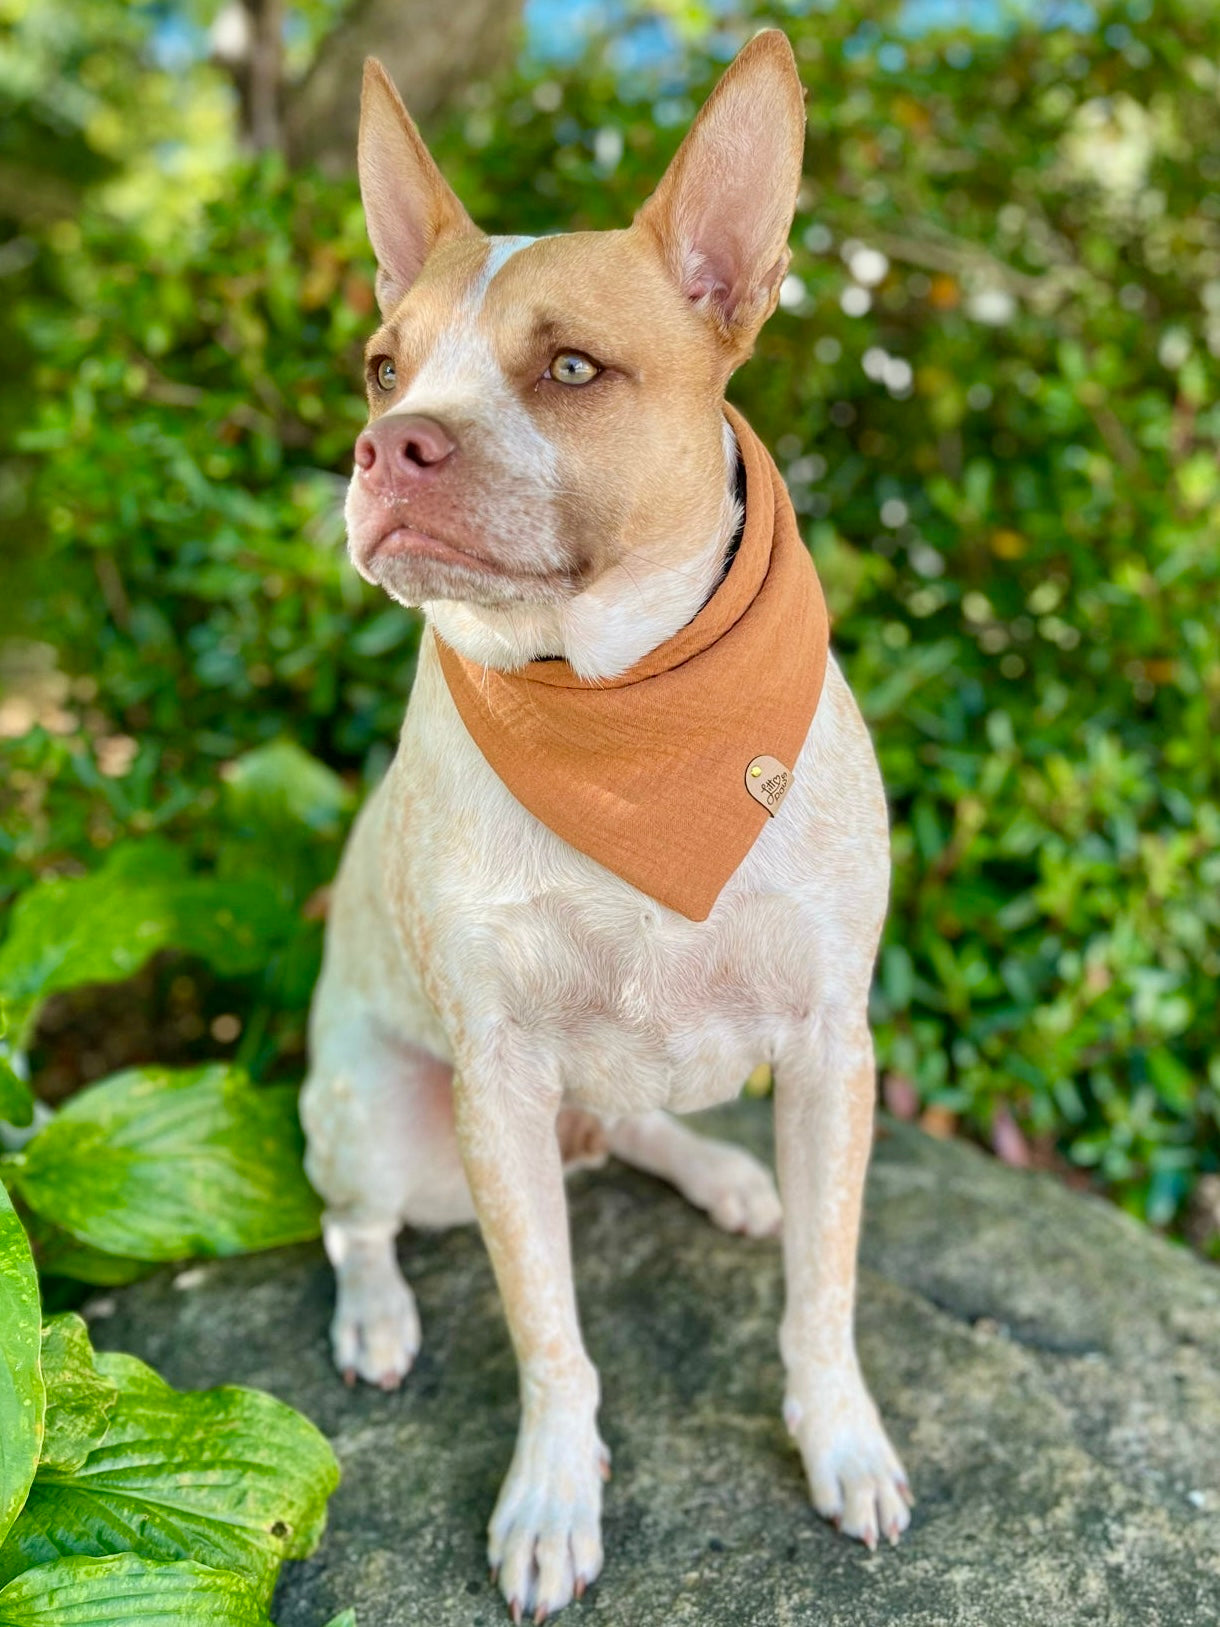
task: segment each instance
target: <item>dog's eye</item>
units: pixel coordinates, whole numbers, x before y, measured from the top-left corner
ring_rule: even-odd
[[[583,385],[588,383],[603,370],[588,357],[580,352],[559,352],[552,360],[545,375],[561,383],[571,385]]]
[[[374,377],[379,388],[384,391],[391,391],[396,386],[396,368],[392,359],[388,357],[381,357],[376,360],[373,366]]]

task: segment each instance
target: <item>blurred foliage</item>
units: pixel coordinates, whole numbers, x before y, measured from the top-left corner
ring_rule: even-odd
[[[756,22],[779,21],[795,43],[810,101],[806,174],[784,299],[732,393],[780,458],[833,604],[837,647],[876,736],[893,809],[896,883],[874,1006],[888,1093],[1035,1159],[1067,1157],[1156,1224],[1178,1218],[1198,1174],[1220,1168],[1220,745],[1220,12],[1213,3],[1104,3],[1087,32],[1016,24],[992,36],[912,33],[886,4],[763,7],[739,25],[685,6],[662,65],[641,65],[616,36],[573,67],[526,67],[502,84],[475,87],[433,145],[461,196],[489,231],[622,225],[653,184],[722,63]],[[32,643],[15,649],[0,719],[9,802],[0,839],[0,886],[10,896],[27,872],[91,868],[118,838],[160,828],[203,866],[235,863],[222,767],[240,752],[290,738],[360,789],[385,766],[413,669],[417,624],[360,585],[343,561],[341,499],[353,435],[363,418],[358,351],[372,320],[371,269],[355,188],[265,164],[229,168],[223,188],[171,233],[91,198],[77,216],[38,230],[13,317],[36,364],[37,403],[20,415],[4,508],[18,561],[5,611]],[[339,795],[287,887],[300,903],[332,858],[346,803]]]

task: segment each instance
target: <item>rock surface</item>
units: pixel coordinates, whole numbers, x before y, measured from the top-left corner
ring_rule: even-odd
[[[561,1619],[640,1627],[657,1624],[954,1627],[1209,1627],[1220,1622],[1220,1273],[1152,1237],[1111,1207],[900,1125],[884,1127],[870,1178],[858,1322],[862,1363],[919,1497],[912,1528],[900,1548],[870,1556],[814,1517],[779,1412],[779,1247],[718,1234],[665,1187],[615,1165],[573,1179],[570,1190],[578,1284],[588,1345],[603,1377],[602,1425],[616,1468],[606,1496],[606,1566],[599,1584]],[[238,1382],[262,1386],[306,1411],[332,1439],[345,1471],[322,1548],[312,1560],[286,1568],[273,1612],[280,1627],[316,1627],[354,1603],[360,1627],[489,1627],[507,1618],[486,1574],[482,1535],[515,1435],[515,1374],[488,1264],[475,1230],[403,1239],[403,1264],[419,1298],[425,1346],[402,1392],[346,1391],[329,1365],[330,1272],[317,1246],[163,1274],[118,1295],[92,1324],[98,1344],[136,1351],[180,1387]],[[746,1103],[706,1117],[720,1131],[765,1151],[769,1132],[766,1104]]]

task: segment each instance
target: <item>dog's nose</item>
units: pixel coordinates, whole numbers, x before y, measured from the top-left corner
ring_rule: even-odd
[[[388,486],[415,482],[428,476],[456,452],[456,443],[438,421],[422,416],[389,414],[368,427],[358,438],[355,447],[355,462],[367,481],[374,486]]]

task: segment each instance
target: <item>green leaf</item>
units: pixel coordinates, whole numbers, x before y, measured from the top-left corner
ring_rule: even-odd
[[[327,1441],[302,1415],[263,1392],[234,1388],[179,1393],[131,1355],[103,1354],[96,1357],[99,1372],[119,1387],[106,1437],[75,1474],[40,1473],[25,1508],[0,1552],[0,1582],[62,1556],[134,1552],[159,1562],[187,1558],[242,1575],[262,1601],[269,1597],[282,1561],[311,1553],[324,1529],[326,1501],[338,1482],[339,1469]]]
[[[0,1537],[6,1532],[21,1509],[34,1476],[43,1436],[46,1394],[40,1367],[41,1316],[37,1276],[28,1242],[5,1188],[0,1184]]]
[[[29,1207],[85,1243],[108,1254],[150,1261],[240,1253],[312,1238],[318,1234],[320,1206],[303,1173],[303,1145],[294,1086],[253,1087],[242,1071],[219,1064],[181,1071],[150,1067],[123,1072],[76,1095],[29,1143],[15,1172],[16,1187]]]
[[[355,798],[339,776],[292,741],[280,740],[249,752],[225,766],[219,824],[220,838],[215,855],[218,876],[273,882],[288,909],[297,912],[309,894],[334,875],[338,846]],[[311,945],[316,934],[305,925],[305,937]]]
[[[153,1268],[152,1263],[109,1254],[89,1246],[28,1208],[25,1215],[27,1232],[41,1277],[60,1277],[97,1286],[121,1286],[139,1279]]]
[[[38,1468],[40,1474],[56,1471],[70,1473],[80,1468],[105,1436],[118,1393],[116,1384],[98,1373],[85,1322],[72,1312],[50,1318],[42,1330],[42,1371],[47,1393],[45,1428]]]
[[[349,1608],[332,1618],[326,1627],[357,1627],[357,1621],[355,1609]]]
[[[0,1054],[0,1120],[20,1128],[25,1128],[31,1123],[33,1115],[33,1097],[28,1086],[14,1071],[8,1058]]]
[[[64,1559],[29,1570],[0,1590],[0,1627],[168,1627],[272,1627],[254,1595],[239,1576],[190,1562],[151,1564],[130,1554],[115,1557]]]
[[[0,1120],[23,1129],[32,1122],[34,1099],[28,1084],[17,1070],[13,1053],[7,1037],[9,1024],[6,1010],[0,1002]]]
[[[12,910],[9,934],[0,950],[0,995],[9,1005],[18,1049],[25,1046],[39,1006],[50,994],[86,983],[120,981],[132,975],[156,952],[171,947],[202,957],[223,975],[241,975],[261,968],[271,948],[288,936],[297,925],[270,884],[256,880],[229,881],[175,876],[167,870],[160,844],[153,844],[146,873],[141,872],[129,849],[91,876],[41,882],[19,896]]]
[[[225,783],[224,804],[227,813],[261,830],[292,825],[325,836],[337,835],[353,802],[353,794],[338,775],[291,740],[281,739],[243,754],[225,767],[223,778]]]

